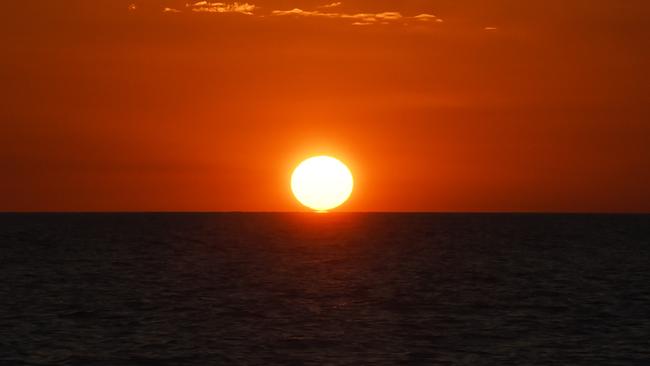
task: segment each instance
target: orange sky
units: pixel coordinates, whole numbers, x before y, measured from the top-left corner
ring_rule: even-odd
[[[303,211],[290,193],[289,182],[292,168],[309,155],[330,154],[346,162],[355,174],[356,188],[344,211],[650,211],[650,27],[650,1],[480,0],[347,1],[329,6],[327,1],[250,0],[247,5],[186,5],[186,0],[11,1],[2,5],[0,76],[0,211]]]

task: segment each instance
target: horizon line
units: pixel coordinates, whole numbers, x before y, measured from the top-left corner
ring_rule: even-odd
[[[529,215],[650,215],[650,211],[336,211],[325,213],[333,215],[342,214],[467,214],[473,214],[478,215],[488,214],[496,215],[494,214],[514,215],[512,214]],[[0,215],[11,214],[312,214],[323,215],[324,213],[311,211],[257,211],[229,210],[209,211],[205,210],[189,211],[156,210],[152,211],[142,210],[144,211],[128,210],[123,211],[117,210],[83,210],[77,211],[69,210],[59,211],[55,210],[49,211],[4,211],[0,210]]]

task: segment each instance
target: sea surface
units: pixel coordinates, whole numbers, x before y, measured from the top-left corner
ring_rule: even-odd
[[[0,214],[0,366],[9,365],[569,365],[650,365],[650,215],[436,214]]]

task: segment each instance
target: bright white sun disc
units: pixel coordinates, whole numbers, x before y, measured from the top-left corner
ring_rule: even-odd
[[[291,188],[297,200],[305,206],[316,211],[325,211],[330,210],[339,206],[347,200],[351,194],[353,189],[353,178],[349,169],[340,161],[332,157],[326,156],[316,156],[303,161],[293,172],[291,180]]]

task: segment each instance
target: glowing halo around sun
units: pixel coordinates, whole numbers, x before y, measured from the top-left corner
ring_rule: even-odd
[[[327,156],[316,156],[303,161],[294,171],[291,178],[291,188],[296,199],[305,206],[313,210],[320,212],[326,212],[339,206],[345,202],[350,196],[354,186],[352,174],[345,164],[335,158]]]

